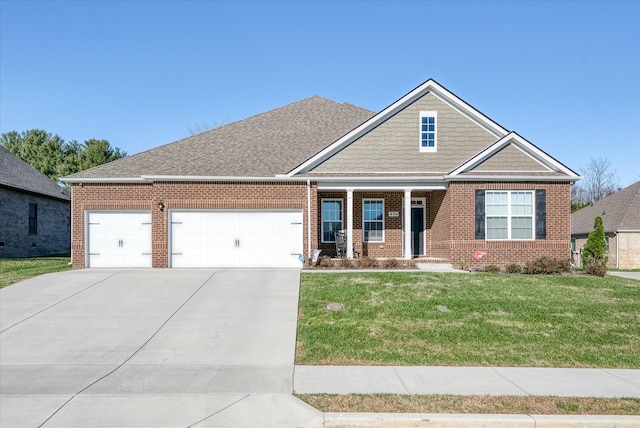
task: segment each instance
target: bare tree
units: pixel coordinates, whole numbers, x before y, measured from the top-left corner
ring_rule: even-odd
[[[619,187],[619,184],[615,169],[609,160],[602,158],[592,159],[584,166],[586,167],[579,169],[584,179],[573,187],[579,187],[572,192],[572,199],[574,196],[578,198],[573,202],[589,203],[597,201],[617,191]]]

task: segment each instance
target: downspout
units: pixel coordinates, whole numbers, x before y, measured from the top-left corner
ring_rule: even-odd
[[[618,269],[619,265],[619,248],[618,235],[617,231],[614,231],[614,235],[616,244],[616,269]]]
[[[311,251],[311,196],[310,181],[311,180],[307,179],[307,242],[308,246],[307,250],[308,250],[307,254],[309,266],[311,266],[312,261],[311,256],[312,258]]]

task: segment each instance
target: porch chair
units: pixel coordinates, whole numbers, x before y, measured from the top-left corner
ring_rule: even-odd
[[[338,258],[346,257],[347,253],[347,241],[346,236],[343,231],[335,231],[334,234],[335,238],[336,250],[336,254]],[[354,245],[353,250],[353,256],[357,258],[360,253],[356,251]]]

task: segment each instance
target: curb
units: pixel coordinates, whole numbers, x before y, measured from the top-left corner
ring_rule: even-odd
[[[493,427],[516,428],[633,428],[640,426],[640,416],[626,416],[576,415],[536,415],[470,414],[404,414],[382,413],[324,413],[324,428],[356,428],[360,427],[389,428],[393,427],[402,428],[428,427],[433,428],[459,428]]]

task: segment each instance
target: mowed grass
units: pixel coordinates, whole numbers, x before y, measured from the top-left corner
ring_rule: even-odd
[[[510,275],[399,272],[378,273],[303,273],[301,281],[296,364],[369,365],[437,365],[640,368],[640,281],[614,277]],[[327,303],[341,303],[345,308],[340,311],[326,310]]]
[[[40,257],[36,258],[4,259],[0,259],[0,288],[32,277],[47,273],[63,271],[71,269],[70,263],[70,257]]]

